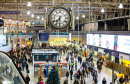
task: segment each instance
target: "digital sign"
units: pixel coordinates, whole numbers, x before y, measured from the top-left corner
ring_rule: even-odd
[[[118,64],[114,62],[107,61],[106,63],[106,67],[108,67],[122,73],[126,75],[130,75],[130,67],[128,67]]]
[[[130,54],[130,36],[122,35],[112,35],[98,34],[88,34],[86,35],[87,37],[87,41],[86,41],[88,45],[90,45],[100,47],[107,49],[113,50],[126,53]]]
[[[6,45],[6,35],[0,35],[0,47],[2,47],[2,45]]]
[[[99,34],[87,34],[87,44],[95,46],[98,46],[99,44],[98,40],[99,42]]]
[[[102,49],[103,48],[114,50],[114,35],[101,35],[102,40],[101,45]]]
[[[128,36],[118,35],[117,40],[118,38],[117,43],[117,51],[128,53],[130,54],[130,36]],[[116,46],[116,44],[113,45]],[[115,49],[116,49],[116,48],[115,47]]]

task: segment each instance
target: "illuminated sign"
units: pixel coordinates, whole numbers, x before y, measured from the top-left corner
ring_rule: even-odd
[[[106,64],[106,66],[110,68],[115,70],[116,71],[120,72],[126,75],[130,75],[130,67],[127,67],[113,62],[107,61]]]

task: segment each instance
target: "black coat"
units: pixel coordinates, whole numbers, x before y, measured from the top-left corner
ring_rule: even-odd
[[[28,77],[30,76],[26,77],[26,81],[29,82],[30,81],[30,77]]]
[[[70,71],[70,75],[73,75],[73,71],[71,69]]]

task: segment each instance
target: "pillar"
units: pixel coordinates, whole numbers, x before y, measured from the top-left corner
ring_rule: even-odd
[[[75,16],[73,16],[72,28],[73,32],[75,29]]]
[[[112,69],[112,84],[114,84],[114,69]]]
[[[104,22],[104,29],[105,31],[109,29],[107,29],[107,24],[108,23]]]
[[[62,77],[62,66],[60,64],[60,77]]]
[[[82,31],[84,31],[84,26],[82,26]]]
[[[40,66],[40,77],[41,75],[41,64]]]

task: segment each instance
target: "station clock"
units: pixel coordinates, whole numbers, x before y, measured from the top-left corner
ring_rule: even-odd
[[[57,7],[55,8],[50,12],[49,17],[49,23],[52,28],[59,29],[63,29],[67,27],[69,25],[70,25],[71,20],[71,16],[69,11],[66,9],[62,7]]]

